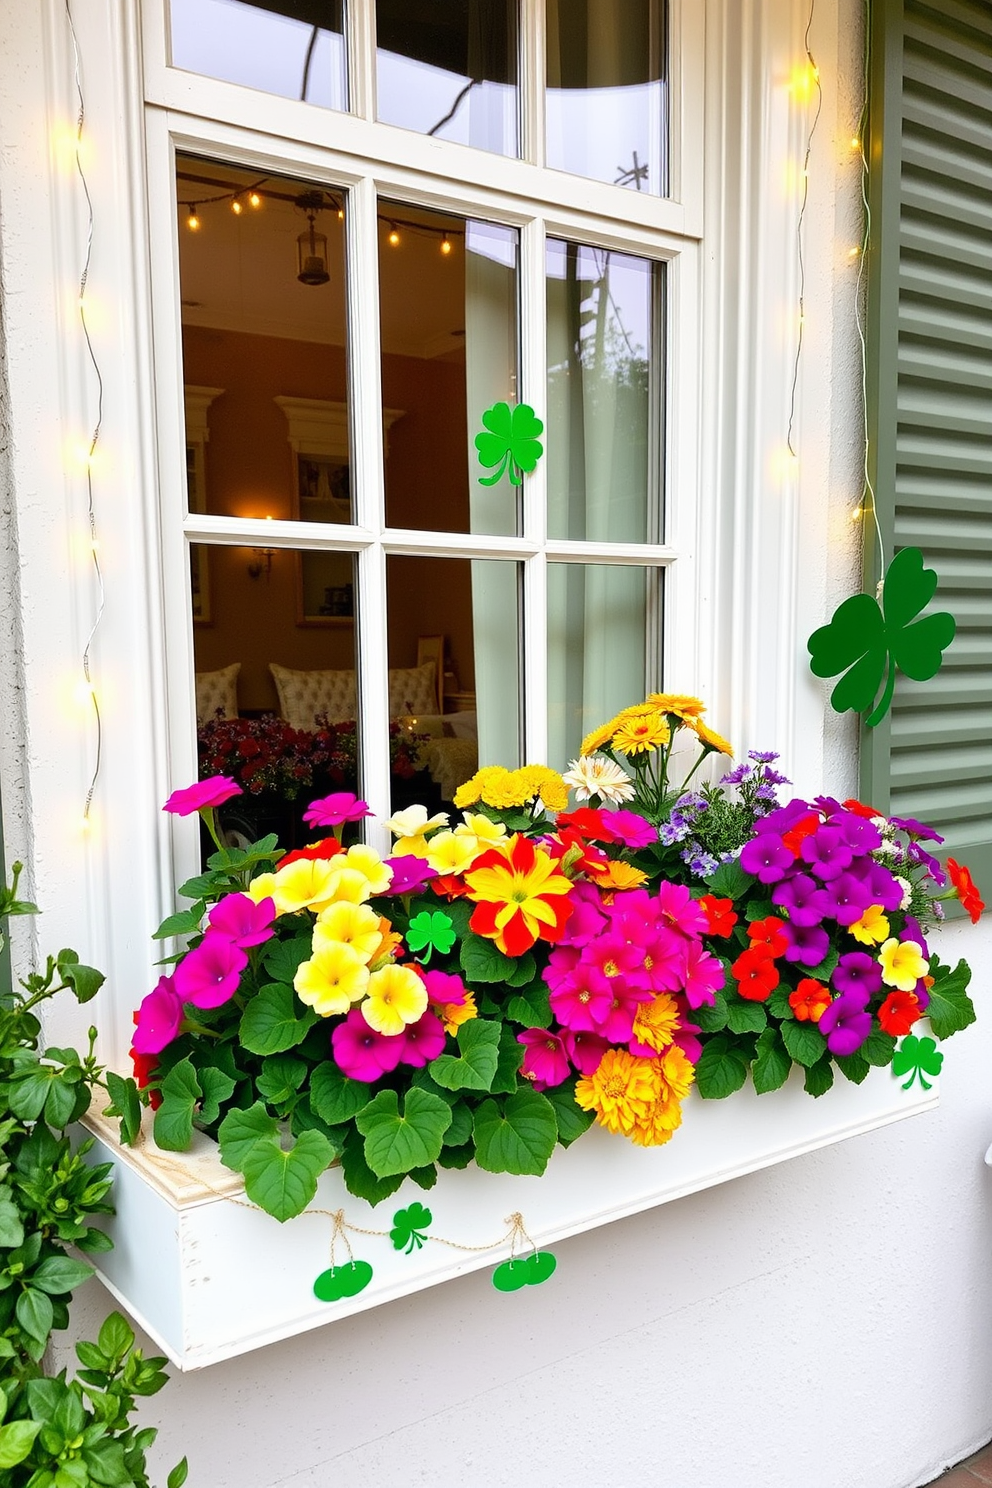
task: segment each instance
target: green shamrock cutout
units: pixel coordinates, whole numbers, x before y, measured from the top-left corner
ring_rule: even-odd
[[[318,1299],[325,1302],[331,1302],[357,1296],[372,1280],[373,1272],[371,1265],[363,1260],[352,1260],[346,1265],[334,1266],[322,1272],[314,1282],[313,1290]]]
[[[514,1292],[527,1285],[539,1285],[548,1279],[556,1269],[556,1259],[552,1252],[535,1252],[524,1258],[512,1258],[496,1267],[492,1277],[493,1287],[503,1292]]]
[[[422,911],[410,921],[406,936],[408,948],[413,952],[427,951],[420,959],[424,966],[429,963],[433,950],[437,950],[440,954],[447,954],[453,947],[456,937],[453,921],[449,915],[442,911]]]
[[[850,597],[837,608],[829,624],[815,631],[808,641],[811,671],[820,678],[845,673],[830,694],[834,711],[862,711],[871,707],[884,678],[885,685],[881,698],[866,721],[866,727],[875,727],[891,705],[897,669],[913,681],[925,681],[934,676],[942,664],[942,654],[954,638],[956,627],[954,617],[945,611],[914,620],[933,597],[938,582],[936,572],[924,567],[922,551],[914,547],[902,549],[892,560],[885,575],[881,606],[872,595],[861,594]]]
[[[893,1074],[898,1077],[909,1074],[910,1078],[902,1085],[902,1090],[909,1090],[918,1076],[922,1088],[930,1091],[931,1085],[924,1077],[924,1072],[935,1077],[939,1075],[944,1055],[937,1050],[935,1041],[930,1037],[918,1038],[914,1035],[907,1035],[894,1054],[892,1064]]]
[[[414,1249],[420,1249],[429,1237],[424,1232],[432,1223],[432,1214],[430,1210],[417,1201],[405,1208],[396,1212],[393,1217],[393,1227],[390,1231],[390,1238],[394,1247],[398,1251],[405,1250],[405,1254],[411,1254]]]
[[[479,478],[480,483],[486,486],[495,485],[504,474],[508,472],[511,483],[518,486],[523,482],[521,472],[532,472],[543,452],[543,447],[537,436],[543,432],[544,425],[528,404],[519,404],[512,408],[501,400],[485,411],[482,416],[484,431],[474,436],[480,465],[488,469],[499,466],[493,475]]]

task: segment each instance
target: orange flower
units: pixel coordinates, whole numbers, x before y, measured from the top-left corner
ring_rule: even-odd
[[[647,881],[647,874],[631,865],[620,861],[608,860],[605,865],[592,867],[588,869],[599,888],[607,892],[630,889],[638,887]]]
[[[947,869],[962,906],[969,915],[973,923],[977,924],[981,914],[985,908],[985,904],[982,900],[969,870],[966,866],[960,865],[951,857],[946,860]]]
[[[798,1021],[818,1022],[823,1013],[833,1000],[830,991],[823,984],[812,978],[802,978],[795,991],[789,995],[789,1003]]]
[[[789,944],[784,933],[784,921],[774,916],[768,916],[764,919],[749,923],[747,933],[753,948],[760,947],[767,948],[768,953],[773,959],[783,955]]]
[[[573,905],[566,897],[571,891],[571,881],[558,871],[554,859],[526,837],[516,833],[498,848],[485,852],[465,875],[469,896],[478,903],[469,923],[475,933],[492,939],[503,953],[509,956],[521,956],[540,938],[550,942],[558,941]]]
[[[728,938],[737,922],[738,916],[733,910],[733,900],[729,898],[720,898],[710,895],[702,895],[698,902],[707,919],[707,934]]]
[[[784,844],[795,857],[799,856],[802,841],[817,830],[820,824],[820,818],[816,813],[811,813],[799,820],[791,830],[783,835],[782,840]]]
[[[461,876],[453,875],[442,875],[430,880],[430,887],[439,897],[444,896],[450,900],[467,895],[469,891]]]
[[[879,1023],[883,1031],[891,1036],[900,1037],[910,1033],[913,1026],[921,1015],[920,1003],[915,993],[896,990],[889,993],[879,1008],[877,1014]]]
[[[732,972],[738,983],[737,990],[747,1000],[766,1001],[781,979],[766,945],[757,944],[743,952],[732,965]]]

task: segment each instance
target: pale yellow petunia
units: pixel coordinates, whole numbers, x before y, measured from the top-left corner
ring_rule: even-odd
[[[342,943],[350,946],[364,964],[368,963],[380,949],[382,938],[380,916],[366,904],[355,904],[346,900],[336,902],[320,912],[313,930],[312,947],[315,953],[335,943]]]
[[[480,844],[479,839],[473,836],[459,836],[453,832],[447,831],[438,834],[430,841],[427,857],[428,865],[442,875],[459,874],[465,871],[483,851],[488,849],[492,844],[488,843]]]
[[[918,981],[928,973],[929,965],[917,943],[913,941],[900,942],[893,936],[880,947],[879,956],[883,982],[901,991],[910,992],[914,990]]]
[[[361,1000],[369,987],[370,977],[368,969],[357,953],[349,946],[342,943],[332,943],[314,954],[311,958],[300,965],[294,977],[294,987],[300,999],[323,1017],[346,1013],[353,1004]]]
[[[393,1036],[402,1032],[406,1026],[419,1020],[427,1007],[428,997],[426,986],[421,977],[407,967],[391,964],[371,974],[368,986],[368,994],[361,1008],[364,1019],[373,1030],[387,1036]]]

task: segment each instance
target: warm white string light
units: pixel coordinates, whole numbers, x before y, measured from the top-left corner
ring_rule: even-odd
[[[97,608],[82,652],[82,671],[95,718],[96,742],[94,764],[85,798],[81,826],[84,831],[90,827],[92,804],[102,765],[103,728],[100,704],[91,669],[91,649],[105,610],[105,588],[99,555],[93,485],[93,463],[102,428],[104,395],[103,375],[91,339],[86,316],[86,294],[93,247],[94,217],[92,200],[81,158],[82,140],[85,121],[85,104],[81,81],[79,49],[69,0],[65,0],[65,13],[72,46],[77,110],[74,154],[76,171],[83,191],[87,214],[86,244],[79,282],[77,305],[80,324],[89,361],[96,381],[97,395],[96,417],[84,456],[87,498],[87,514],[90,554],[97,585]]]
[[[794,443],[794,437],[799,373],[804,339],[806,271],[804,249],[804,225],[809,193],[809,170],[813,142],[823,105],[823,93],[818,68],[810,48],[810,35],[814,17],[816,0],[810,0],[810,8],[804,38],[806,64],[803,75],[807,93],[811,85],[816,89],[816,106],[807,136],[802,175],[802,196],[796,231],[799,278],[799,319],[791,388],[787,440],[788,454],[794,462],[798,459]]]

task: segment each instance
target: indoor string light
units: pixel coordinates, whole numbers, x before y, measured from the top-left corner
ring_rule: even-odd
[[[805,64],[793,83],[794,90],[807,96],[815,89],[816,105],[807,135],[802,174],[802,193],[796,233],[799,276],[799,319],[791,388],[787,440],[788,453],[794,462],[798,459],[794,443],[794,432],[799,374],[804,338],[806,277],[804,247],[804,225],[809,193],[809,171],[813,142],[823,105],[823,92],[818,68],[810,48],[810,36],[814,17],[816,0],[811,0],[804,38]]]
[[[85,687],[90,699],[95,720],[96,744],[94,763],[85,799],[81,822],[84,832],[90,825],[92,805],[101,770],[103,742],[103,725],[99,700],[92,676],[91,657],[93,642],[103,617],[105,606],[105,586],[99,556],[93,484],[93,464],[102,429],[104,396],[104,381],[89,331],[86,312],[86,295],[93,248],[94,218],[92,199],[81,157],[82,143],[85,120],[85,102],[82,88],[79,49],[69,0],[65,0],[65,12],[72,48],[77,111],[74,154],[75,166],[85,200],[87,217],[85,250],[79,280],[77,303],[79,319],[87,354],[96,383],[97,397],[96,416],[84,454],[87,500],[87,517],[90,552],[97,588],[96,612],[82,652],[82,669]]]

